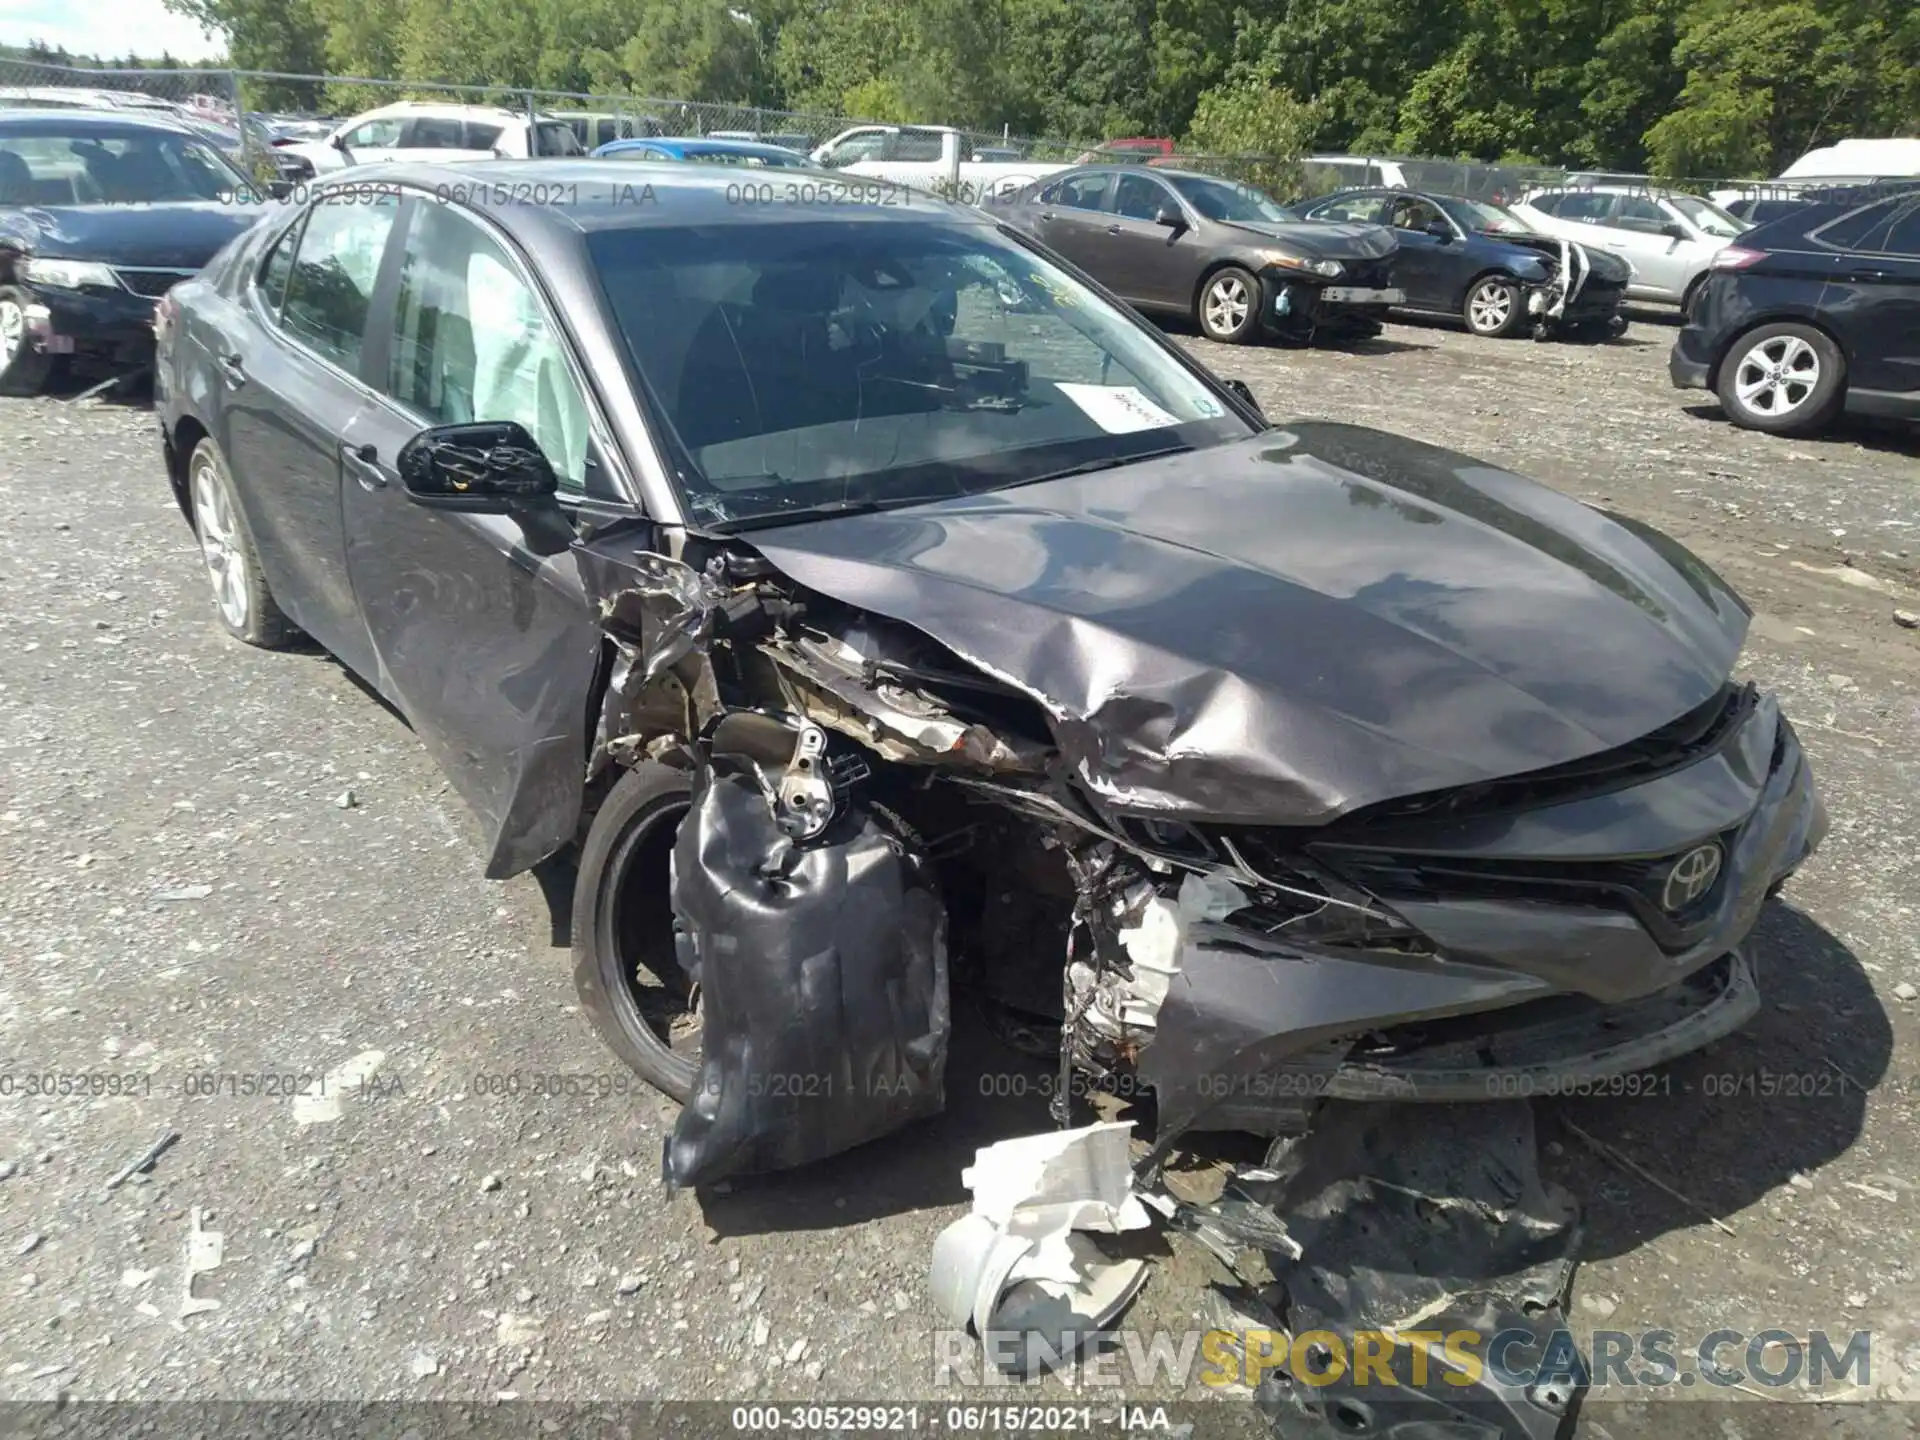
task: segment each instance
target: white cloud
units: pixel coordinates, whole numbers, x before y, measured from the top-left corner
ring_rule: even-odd
[[[22,46],[36,39],[78,55],[123,57],[130,51],[148,59],[167,53],[184,62],[216,57],[224,53],[224,37],[207,38],[196,23],[167,9],[161,0],[0,0],[0,42]]]

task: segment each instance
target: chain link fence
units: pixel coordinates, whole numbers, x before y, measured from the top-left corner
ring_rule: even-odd
[[[871,131],[850,141],[842,153],[876,161],[918,164],[944,157],[939,131],[926,126],[892,125],[859,117],[660,97],[226,69],[99,69],[0,59],[0,106],[81,104],[169,113],[196,125],[235,159],[265,179],[274,173],[263,157],[292,120],[337,120],[402,100],[484,106],[564,121],[585,150],[613,140],[663,135],[753,139],[808,153],[855,128]],[[1780,183],[1712,178],[1669,179],[1552,167],[1389,155],[1285,156],[1112,149],[1096,137],[1036,137],[963,129],[960,162],[1041,167],[1095,161],[1139,163],[1205,172],[1289,201],[1347,188],[1389,186],[1456,194],[1501,205],[1546,187],[1607,188],[1790,194]],[[956,172],[942,185],[972,197]]]

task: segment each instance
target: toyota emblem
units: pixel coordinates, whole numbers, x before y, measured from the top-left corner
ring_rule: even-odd
[[[1681,912],[1713,888],[1722,864],[1722,851],[1718,844],[1708,843],[1686,852],[1674,863],[1666,878],[1662,896],[1663,907],[1670,913]]]

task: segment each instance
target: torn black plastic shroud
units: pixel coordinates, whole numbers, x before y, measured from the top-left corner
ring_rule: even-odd
[[[682,966],[700,988],[705,1046],[697,1085],[666,1146],[662,1170],[670,1186],[692,1186],[734,1175],[795,1167],[851,1148],[942,1110],[949,1031],[947,916],[930,871],[905,838],[875,813],[855,807],[837,818],[819,841],[798,847],[777,828],[764,791],[752,775],[714,770],[700,783],[676,842],[671,890]]]

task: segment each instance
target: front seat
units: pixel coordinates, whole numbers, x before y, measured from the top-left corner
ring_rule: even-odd
[[[0,150],[0,205],[25,205],[31,203],[33,198],[33,175],[25,160],[15,152]]]

